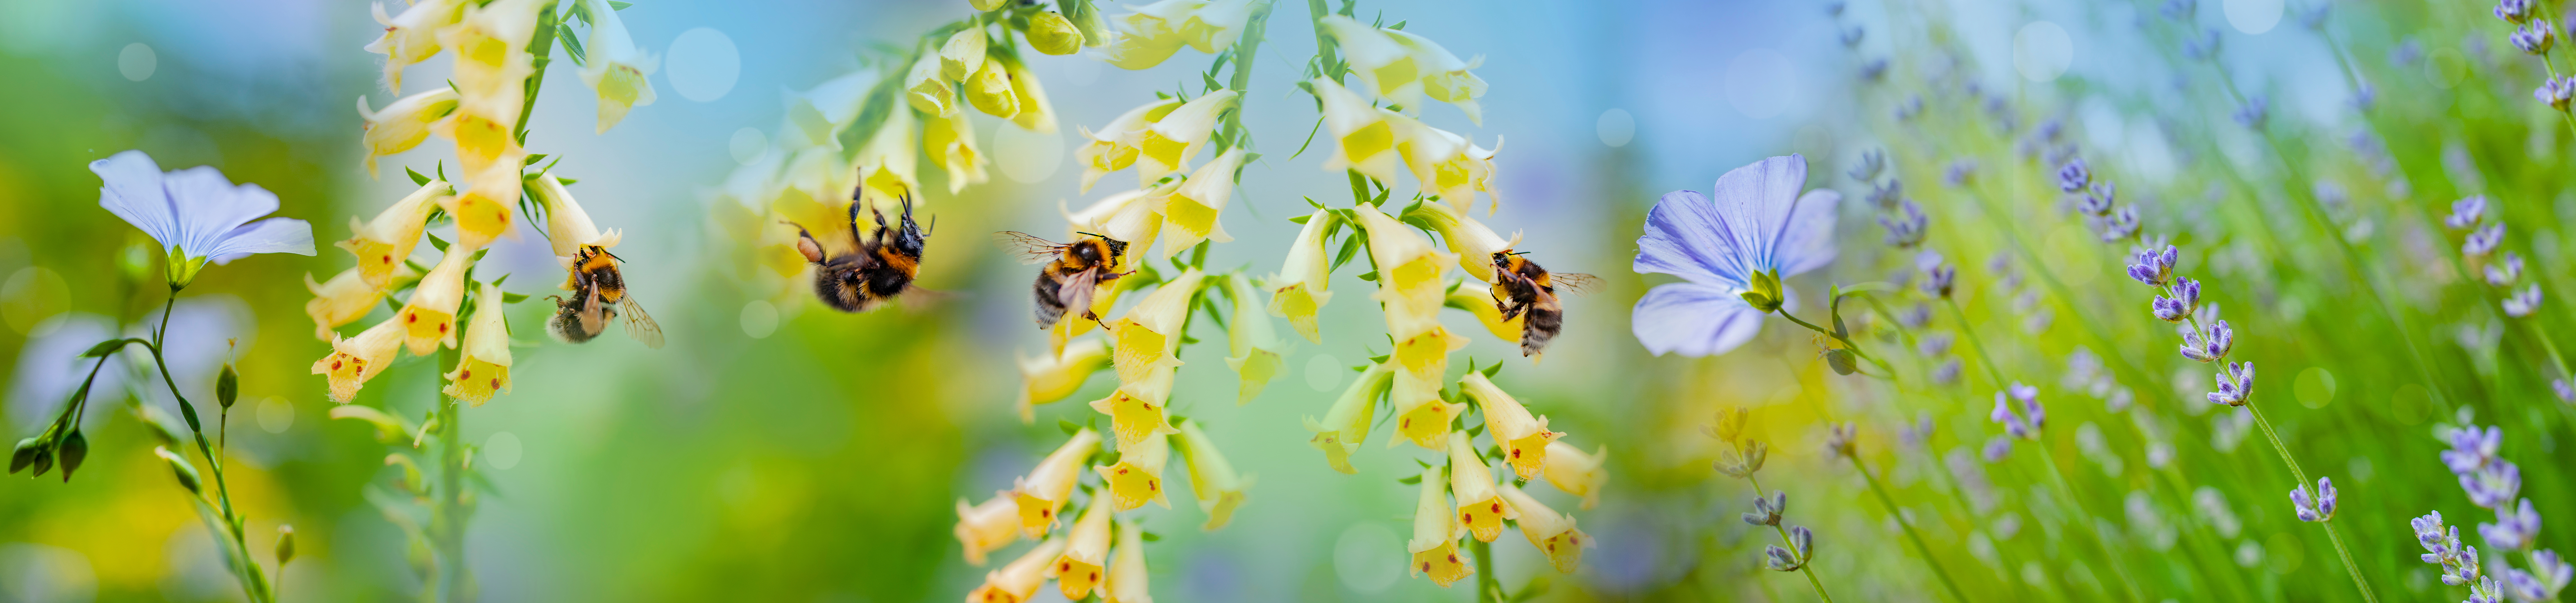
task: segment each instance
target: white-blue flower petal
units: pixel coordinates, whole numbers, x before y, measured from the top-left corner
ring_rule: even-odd
[[[1674,283],[1659,286],[1649,291],[1637,304],[1632,315],[1632,329],[1637,338],[1650,352],[1659,355],[1669,352],[1695,357],[1724,353],[1742,345],[1759,333],[1764,314],[1748,305],[1732,290],[1693,283]]]

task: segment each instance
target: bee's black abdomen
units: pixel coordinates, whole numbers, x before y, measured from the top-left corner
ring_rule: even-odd
[[[1041,330],[1049,329],[1065,315],[1067,310],[1059,295],[1062,286],[1049,271],[1041,271],[1033,287],[1035,302],[1035,318]]]
[[[823,302],[837,310],[844,312],[859,312],[864,305],[863,296],[856,283],[845,277],[846,271],[833,269],[828,266],[816,268],[814,285],[816,294]]]
[[[1562,330],[1562,311],[1532,306],[1528,309],[1522,332],[1521,347],[1526,357],[1538,354]]]

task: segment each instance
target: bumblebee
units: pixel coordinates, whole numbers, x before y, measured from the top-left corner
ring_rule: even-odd
[[[1048,263],[1040,271],[1033,287],[1036,320],[1041,330],[1051,328],[1071,310],[1079,309],[1082,319],[1096,321],[1099,317],[1091,310],[1092,297],[1098,286],[1132,273],[1113,272],[1114,267],[1121,264],[1128,242],[1090,233],[1076,233],[1084,236],[1070,243],[1059,244],[1022,232],[1006,231],[996,233],[996,241],[1020,253],[1025,264]]]
[[[619,267],[623,261],[596,244],[577,247],[564,288],[572,292],[571,297],[549,296],[559,305],[555,316],[546,323],[549,336],[566,343],[586,343],[601,333],[610,321],[624,315],[629,336],[650,348],[660,348],[665,340],[658,326],[629,293]]]
[[[1561,333],[1563,314],[1559,291],[1569,294],[1585,293],[1599,281],[1595,276],[1577,273],[1552,273],[1524,257],[1526,252],[1516,253],[1506,250],[1492,254],[1495,271],[1492,293],[1503,321],[1525,315],[1521,344],[1524,356],[1536,356],[1555,337]]]
[[[922,291],[914,285],[929,233],[913,217],[911,200],[908,195],[902,198],[902,212],[895,225],[881,212],[870,210],[877,227],[871,236],[862,236],[858,221],[863,204],[854,200],[849,209],[849,240],[843,248],[856,250],[850,254],[830,255],[806,227],[799,225],[798,251],[815,267],[815,291],[824,303],[844,312],[860,312],[872,309],[902,295]]]

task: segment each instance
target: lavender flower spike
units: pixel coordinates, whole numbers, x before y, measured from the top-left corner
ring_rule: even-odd
[[[1833,234],[1840,194],[1830,189],[1801,190],[1807,178],[1806,160],[1800,155],[1768,158],[1730,171],[1717,181],[1711,195],[1685,190],[1665,193],[1647,217],[1632,268],[1639,273],[1667,273],[1687,280],[1651,289],[1634,307],[1631,326],[1640,343],[1653,353],[1677,352],[1686,356],[1707,356],[1732,350],[1758,335],[1764,316],[1784,300],[1779,280],[1825,266],[1836,257]]]
[[[2152,302],[2152,310],[2155,317],[2168,322],[2179,322],[2192,316],[2199,306],[2200,282],[2184,277],[2175,279],[2172,289],[2174,297],[2156,296]]]
[[[2571,384],[2567,378],[2554,379],[2551,383],[2552,390],[2556,398],[2563,403],[2576,404],[2576,384]]]
[[[1921,287],[1925,293],[1942,298],[1949,298],[1953,292],[1955,283],[1956,268],[1944,263],[1938,263],[1924,269],[1926,274],[1926,279],[1922,282]]]
[[[2520,291],[2507,296],[2501,303],[2502,309],[2509,317],[2520,318],[2526,317],[2536,312],[2542,301],[2542,293],[2537,283],[2532,283]]]
[[[2216,377],[2218,391],[2206,394],[2208,399],[2212,403],[2230,406],[2243,406],[2248,403],[2255,378],[2254,366],[2249,362],[2231,362]]]
[[[2496,17],[2502,20],[2519,25],[2529,20],[2533,14],[2534,4],[2533,0],[2500,0],[2493,12]]]
[[[2464,230],[2473,228],[2481,222],[2488,200],[2484,195],[2472,195],[2453,202],[2451,212],[2444,220],[2445,225],[2456,230]]]
[[[2483,508],[2498,509],[2515,497],[2519,490],[2520,480],[2518,467],[2512,463],[2496,462],[2459,477],[2461,485],[2473,504]]]
[[[2154,286],[2163,286],[2173,278],[2173,270],[2178,258],[2178,251],[2172,246],[2167,244],[2161,252],[2151,249],[2138,252],[2134,255],[2128,268],[2128,275],[2140,282]]]
[[[2487,264],[2484,271],[2487,282],[2492,286],[2499,287],[2507,287],[2517,282],[2524,266],[2522,258],[2517,254],[2511,251],[2505,251],[2498,261]]]
[[[2232,350],[2233,338],[2232,326],[2222,319],[2205,327],[2198,333],[2187,333],[2179,352],[2187,358],[2201,362],[2211,362],[2224,357]]]
[[[2555,37],[2554,28],[2550,22],[2544,19],[2536,19],[2508,35],[2508,41],[2528,54],[2539,55],[2547,53],[2553,46]]]
[[[2105,181],[2092,184],[2089,191],[2083,196],[2077,208],[2080,212],[2088,216],[2102,216],[2110,213],[2116,204],[2116,184]]]
[[[2441,515],[2437,509],[2427,515],[2411,519],[2410,524],[2422,547],[2428,552],[2422,555],[2422,560],[2427,563],[2440,563],[2451,555],[2455,548],[2451,544],[2456,538],[2456,529],[2451,529],[2446,537]]]
[[[2297,516],[2302,522],[2319,522],[2331,520],[2335,509],[2337,495],[2329,478],[2320,476],[2317,486],[2317,495],[2313,501],[2305,484],[2293,488],[2290,494]]]
[[[1902,218],[1880,217],[1879,222],[1887,231],[1885,240],[1888,245],[1902,249],[1909,249],[1921,244],[1928,233],[1928,217],[1921,210],[1919,206],[1910,200],[1905,200],[1900,203]]]
[[[2020,438],[2026,438],[2031,436],[2032,427],[2017,414],[2005,393],[1999,392],[1994,397],[1995,405],[1989,416],[1991,421],[2003,424],[2008,434],[2013,437]]]
[[[1883,171],[1886,165],[1884,151],[1876,149],[1863,151],[1858,162],[1847,174],[1853,181],[1866,183],[1874,181]]]
[[[2442,577],[2445,583],[2453,586],[2475,583],[2481,578],[2480,564],[2481,558],[2474,546],[2458,545],[2456,550],[2445,565],[2451,567],[2451,571]],[[2456,526],[2451,530],[2456,533]],[[2456,545],[2456,538],[2452,538]]]
[[[1866,196],[1866,200],[1872,204],[1883,209],[1893,209],[1903,198],[1903,188],[1902,181],[1892,177],[1887,182],[1874,186]]]
[[[1835,458],[1849,457],[1854,455],[1857,435],[1856,426],[1849,421],[1829,426],[1829,432],[1826,446],[1828,454]]]
[[[2112,215],[2098,218],[2096,226],[2102,243],[2114,243],[2130,239],[2138,235],[2142,226],[2135,205],[2123,206]]]
[[[2576,567],[2563,560],[2553,551],[2544,550],[2533,553],[2530,559],[2532,570],[2528,573],[2518,570],[2507,570],[2504,582],[2507,593],[2523,601],[2554,601],[2576,574]]]
[[[2534,90],[2533,97],[2559,111],[2568,111],[2571,100],[2576,100],[2576,77],[2544,77],[2542,83]]]
[[[2501,444],[2501,432],[2498,426],[2488,426],[2482,429],[2473,425],[2468,427],[2453,429],[2445,434],[2444,439],[2453,448],[2441,452],[2439,457],[2452,472],[2459,475],[2466,475],[2498,460],[2496,456]]]
[[[2058,183],[2063,192],[2072,193],[2084,191],[2091,181],[2089,170],[2085,161],[2081,158],[2075,158],[2068,161],[2057,173]]]
[[[2250,129],[2261,130],[2267,118],[2268,110],[2268,98],[2262,95],[2255,95],[2246,98],[2245,102],[2232,116],[2239,124]]]
[[[1999,462],[2011,451],[2013,439],[2007,435],[1997,435],[1990,439],[1982,448],[1982,455],[1985,461],[1989,463]]]
[[[2541,527],[2541,517],[2537,514],[2528,498],[2522,498],[2518,509],[2499,509],[2497,523],[2490,524],[2482,523],[2477,526],[2478,533],[2484,537],[2491,548],[2511,550],[2527,550],[2537,544],[2537,534]]]
[[[1781,519],[1781,515],[1785,510],[1785,492],[1775,492],[1773,499],[1767,500],[1758,496],[1754,500],[1754,510],[1740,514],[1743,520],[1750,525],[1763,526],[1776,526]]]
[[[2471,258],[2482,258],[2494,252],[2500,245],[2505,234],[2505,225],[2497,222],[2472,233],[2466,237],[2462,246],[2462,254]]]
[[[2470,596],[2463,603],[2505,603],[2501,585],[2493,576],[2482,576],[2472,587]]]

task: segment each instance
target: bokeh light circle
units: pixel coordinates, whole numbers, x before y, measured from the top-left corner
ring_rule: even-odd
[[[2049,21],[2036,21],[2025,25],[2016,34],[2014,40],[2014,62],[2016,70],[2027,80],[2035,82],[2049,82],[2062,75],[2071,65],[2074,54],[2072,39],[2063,27]]]
[[[737,48],[730,36],[711,28],[699,27],[682,32],[669,47],[666,61],[667,79],[675,90],[684,97],[697,102],[712,102],[725,96],[735,85],[740,75],[741,59]]]

